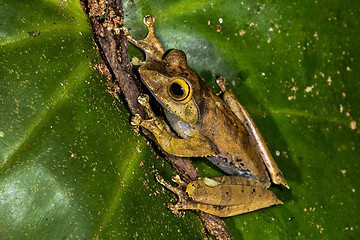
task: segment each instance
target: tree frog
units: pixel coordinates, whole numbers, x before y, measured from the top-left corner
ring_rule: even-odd
[[[217,79],[217,83],[221,90],[221,94],[215,94],[201,77],[187,65],[187,58],[183,51],[174,49],[165,52],[155,35],[154,26],[155,18],[147,14],[144,18],[144,23],[148,29],[148,34],[144,40],[135,40],[124,27],[128,41],[145,52],[146,59],[138,69],[142,81],[163,108],[167,122],[154,115],[150,107],[147,95],[139,97],[139,102],[147,109],[150,119],[144,120],[138,114],[132,118],[131,125],[139,125],[152,132],[160,146],[169,154],[182,157],[205,157],[227,174],[227,176],[201,179],[187,184],[177,178],[178,187],[173,186],[165,181],[161,176],[156,175],[156,180],[179,196],[179,203],[173,206],[173,210],[191,209],[199,210],[222,217],[227,217],[252,211],[273,205],[282,203],[268,188],[272,182],[290,188],[271,155],[258,129],[245,109],[236,99],[233,93],[225,89],[225,82],[223,78]]]

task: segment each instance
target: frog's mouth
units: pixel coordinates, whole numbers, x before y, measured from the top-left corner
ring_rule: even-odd
[[[169,89],[169,85],[177,79],[186,81],[181,77],[174,76],[174,73],[163,70],[160,64],[152,64],[148,66],[143,66],[139,68],[139,72],[141,80],[155,98],[165,110],[178,117],[189,124],[197,122],[199,118],[199,109],[195,101],[192,99],[191,94],[186,96],[189,97],[184,101],[175,99],[174,96],[170,96]],[[192,91],[191,89],[187,91]],[[187,86],[190,88],[191,86]]]

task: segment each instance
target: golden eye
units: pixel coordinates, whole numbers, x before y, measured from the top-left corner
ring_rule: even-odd
[[[177,101],[179,101],[183,102],[188,101],[191,97],[191,89],[187,82],[185,80],[179,79],[176,79],[172,80],[168,88],[168,90],[170,97]]]

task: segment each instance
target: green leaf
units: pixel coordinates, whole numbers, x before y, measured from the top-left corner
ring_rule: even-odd
[[[201,222],[194,213],[188,218],[177,218],[164,205],[172,199],[168,194],[160,193],[162,188],[154,180],[154,170],[171,172],[168,164],[151,151],[144,137],[134,133],[129,124],[130,115],[123,102],[116,102],[107,91],[106,80],[93,68],[100,55],[94,43],[90,24],[77,1],[71,3],[54,1],[41,2],[29,4],[25,1],[14,1],[1,4],[2,12],[7,20],[1,24],[1,87],[0,102],[1,114],[0,123],[1,131],[0,210],[0,227],[1,235],[5,239],[15,239],[26,238],[30,239],[109,238],[153,238],[157,236],[167,239],[171,236],[179,238],[203,237]]]
[[[203,239],[204,235],[200,220],[193,212],[186,212],[184,217],[177,217],[166,208],[166,204],[174,201],[172,195],[156,183],[153,177],[155,169],[168,178],[174,174],[161,155],[153,151],[143,136],[135,133],[129,125],[130,115],[125,102],[118,102],[107,92],[106,79],[95,70],[95,64],[100,58],[94,43],[90,24],[77,1],[58,1],[52,0],[33,2],[18,1],[0,1],[1,18],[0,23],[0,162],[0,236],[5,238],[46,239],[78,238],[125,239]],[[285,204],[242,215],[224,219],[230,232],[235,239],[356,239],[359,234],[359,162],[359,72],[360,41],[358,16],[360,7],[350,1],[333,1],[261,2],[228,0],[224,1],[147,1],[125,2],[126,25],[135,37],[141,38],[147,33],[141,19],[146,13],[157,16],[156,31],[165,48],[176,48],[186,51],[189,64],[217,91],[214,80],[219,75],[226,77],[228,85],[252,116],[290,186],[290,190],[275,186],[271,188]],[[212,176],[222,174],[205,160],[199,159],[195,161],[201,176]],[[129,45],[131,52],[141,58],[141,53]]]

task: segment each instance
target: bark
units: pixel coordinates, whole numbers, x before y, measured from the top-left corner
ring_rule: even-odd
[[[127,40],[122,28],[124,15],[121,0],[81,0],[81,5],[91,20],[95,40],[105,63],[100,65],[100,71],[106,75],[108,79],[108,84],[113,89],[112,93],[116,98],[118,94],[123,94],[127,103],[129,110],[133,116],[135,114],[140,114],[143,119],[148,118],[144,109],[137,100],[142,91],[140,82],[133,73],[131,63],[127,51]],[[198,176],[196,169],[192,164],[190,159],[177,157],[170,155],[163,151],[151,133],[145,129],[142,129],[143,133],[147,135],[157,146],[167,158],[172,165],[176,170],[184,181],[188,182],[196,180]],[[231,235],[227,231],[225,227],[225,223],[218,217],[202,212],[199,213],[204,223],[205,228],[218,239],[231,239]]]

